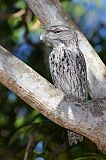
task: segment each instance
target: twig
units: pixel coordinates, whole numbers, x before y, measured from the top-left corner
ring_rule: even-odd
[[[10,19],[11,18],[17,18],[24,15],[26,11],[24,10],[26,9],[22,9],[20,10],[15,13],[8,13],[0,14],[0,20]]]
[[[24,160],[28,160],[28,157],[32,147],[33,143],[34,143],[35,133],[34,133],[29,136],[29,140],[25,151]]]
[[[32,31],[38,29],[39,28],[41,24],[39,20],[37,20],[32,27]]]

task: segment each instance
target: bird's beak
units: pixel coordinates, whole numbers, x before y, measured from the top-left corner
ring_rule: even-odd
[[[44,37],[43,32],[40,36],[40,40],[44,41]]]
[[[40,40],[45,41],[46,36],[47,32],[48,31],[44,30],[43,31],[40,37]]]

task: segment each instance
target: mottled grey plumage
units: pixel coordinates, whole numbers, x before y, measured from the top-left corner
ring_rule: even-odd
[[[53,81],[55,86],[64,92],[67,96],[71,97],[71,96],[76,98],[82,101],[86,99],[87,97],[87,82],[86,65],[84,57],[79,48],[77,34],[71,29],[65,26],[61,25],[62,26],[53,26],[48,29],[49,30],[44,30],[40,38],[52,44],[53,48],[53,51],[50,53],[49,58],[50,70]],[[70,144],[75,143],[77,143],[78,139],[80,141],[82,141],[83,137],[76,133],[69,131],[68,132],[69,142]]]

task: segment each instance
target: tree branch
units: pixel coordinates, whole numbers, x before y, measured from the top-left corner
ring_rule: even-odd
[[[25,9],[22,9],[20,10],[15,13],[6,13],[0,14],[0,20],[2,20],[12,18],[17,18],[23,16],[25,13]]]
[[[89,86],[89,91],[92,98],[102,98],[106,97],[106,68],[105,66],[95,51],[84,36],[78,29],[75,25],[73,21],[70,19],[69,21],[69,18],[66,13],[65,14],[62,7],[59,3],[58,0],[26,0],[29,6],[35,14],[36,15],[37,15],[39,19],[46,29],[48,26],[61,25],[66,25],[74,29],[78,36],[79,41],[79,45],[80,49],[84,55],[86,60],[87,67],[87,71]]]
[[[68,129],[76,132],[81,134],[85,136],[97,144],[98,148],[102,150],[105,154],[106,152],[106,100],[91,101],[79,103],[80,102],[73,102],[66,99],[64,93],[61,91],[57,89],[45,79],[24,63],[2,47],[0,45],[0,82],[15,93],[28,104],[48,118],[54,122]]]
[[[48,118],[63,127],[81,134],[85,136],[97,144],[98,148],[102,150],[106,154],[106,100],[104,99],[92,101],[84,102],[73,102],[66,99],[64,93],[56,88],[45,79],[21,61],[6,50],[0,46],[0,82],[6,86],[15,93],[22,99],[31,106],[36,109]],[[26,0],[29,5],[34,12],[39,18],[43,25],[47,28],[51,25],[59,25],[63,24],[68,26],[74,29],[78,35],[80,48],[85,57],[87,65],[87,70],[88,76],[89,86],[91,93],[92,98],[102,98],[106,97],[106,68],[105,66],[95,52],[81,32],[76,28],[71,19],[69,22],[69,19],[57,1],[58,0]]]

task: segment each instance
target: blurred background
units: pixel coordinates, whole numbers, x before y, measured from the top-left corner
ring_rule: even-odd
[[[101,153],[97,148],[94,143],[85,138],[83,142],[78,144],[79,145],[74,145],[70,148],[68,145],[67,136],[67,130],[57,125],[50,121],[39,113],[33,109],[24,102],[18,98],[15,94],[2,85],[0,83],[0,160],[65,160],[106,160],[106,156]],[[36,16],[33,15],[33,14],[26,4],[24,0],[0,0],[0,45],[7,49],[27,64],[52,83],[49,71],[48,60],[48,56],[51,48],[46,46],[47,45],[40,41],[39,37],[41,33],[41,29],[42,27]],[[60,0],[64,8],[74,20],[84,34],[95,49],[105,64],[106,64],[106,0]]]

